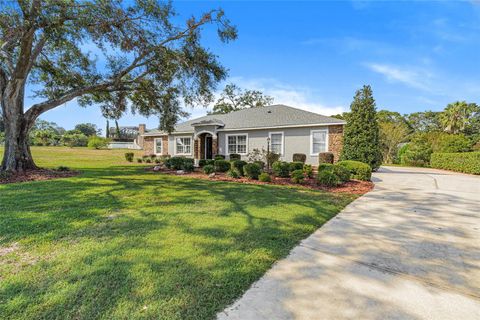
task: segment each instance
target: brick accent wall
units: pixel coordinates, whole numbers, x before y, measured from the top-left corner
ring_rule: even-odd
[[[216,158],[215,157],[218,153],[218,138],[212,138],[212,158]]]
[[[146,155],[154,154],[155,149],[154,148],[154,139],[159,138],[159,137],[146,136],[145,138],[144,136],[143,148],[145,156]],[[162,155],[168,155],[168,136],[161,136],[162,140]]]
[[[343,146],[343,125],[332,125],[334,126],[329,126],[329,134],[328,141],[329,143],[328,150],[334,154],[334,162],[338,162]]]

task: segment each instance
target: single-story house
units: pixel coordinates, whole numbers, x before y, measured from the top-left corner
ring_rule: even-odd
[[[255,149],[268,149],[279,154],[282,161],[292,161],[293,153],[301,153],[306,154],[306,163],[318,165],[318,153],[323,152],[332,152],[337,161],[343,145],[343,127],[346,122],[342,120],[283,105],[273,105],[262,107],[245,109],[225,114],[212,114],[178,124],[172,133],[156,130],[146,130],[144,125],[140,125],[138,142],[147,154],[193,157],[197,164],[199,159],[212,159],[218,154],[225,155],[228,160],[230,154],[240,154],[243,160],[248,160],[248,154]]]

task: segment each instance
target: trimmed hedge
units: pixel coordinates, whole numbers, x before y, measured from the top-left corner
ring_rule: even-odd
[[[328,163],[333,164],[334,160],[334,154],[330,152],[322,152],[320,153],[319,154],[319,164],[324,163]]]
[[[247,163],[246,161],[238,160],[235,160],[231,161],[231,170],[233,170],[237,172],[240,176],[243,176],[244,174],[243,168]]]
[[[125,153],[125,159],[129,162],[133,162],[134,157],[134,153],[132,152],[129,152]]]
[[[333,173],[339,178],[340,182],[340,183],[344,183],[350,180],[351,174],[349,170],[343,166],[341,165],[333,165],[332,170]]]
[[[298,170],[302,170],[303,168],[303,164],[304,166],[303,162],[298,162],[299,161],[295,162],[291,162],[289,165],[289,171],[292,172]]]
[[[259,176],[259,181],[264,182],[271,182],[271,178],[269,174],[265,172],[262,172]]]
[[[165,160],[165,166],[170,169],[177,170],[183,170],[187,171],[193,168],[194,163],[194,159],[190,158],[180,157],[172,157]],[[145,160],[146,161],[149,159]]]
[[[225,156],[223,155],[217,154],[216,156],[215,154],[214,160],[225,160]]]
[[[203,168],[203,172],[206,174],[210,174],[214,172],[215,170],[214,166],[212,165],[205,165]]]
[[[349,170],[351,174],[351,178],[359,180],[370,181],[372,172],[372,168],[367,164],[362,162],[351,160],[344,160],[346,161],[341,161],[337,163],[337,165],[342,166]]]
[[[229,156],[229,160],[241,160],[241,155],[239,154],[230,154]]]
[[[449,170],[466,173],[480,175],[480,152],[464,152],[462,153],[432,153],[430,164],[432,168],[444,169]]]
[[[289,177],[290,169],[290,164],[287,162],[281,161],[277,161],[273,163],[272,168],[274,175],[280,177],[285,177],[283,178]]]
[[[257,180],[262,171],[259,165],[255,163],[250,163],[248,164],[247,164],[243,167],[244,173],[247,178]]]
[[[231,167],[231,165],[229,161],[223,160],[215,160],[214,163],[215,171],[218,172],[227,172]]]
[[[333,168],[333,164],[327,163],[320,163],[318,167],[318,172],[325,171],[325,170],[332,171]]]
[[[305,178],[305,176],[302,169],[298,170],[294,170],[291,174],[291,181],[294,183],[299,184],[303,182]]]
[[[300,153],[294,153],[292,158],[293,162],[300,162],[305,163],[306,161],[306,154]]]
[[[317,183],[320,185],[331,187],[339,185],[341,183],[339,177],[331,171],[329,170],[324,170],[319,172],[317,179]]]

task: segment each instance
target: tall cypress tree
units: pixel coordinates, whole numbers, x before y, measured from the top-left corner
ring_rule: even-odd
[[[363,162],[369,164],[373,169],[377,169],[381,165],[382,159],[379,137],[379,127],[376,118],[376,106],[371,87],[365,84],[362,89],[358,90],[350,107],[351,111],[346,118],[347,123],[344,129],[344,144],[341,157],[342,160],[354,160]]]

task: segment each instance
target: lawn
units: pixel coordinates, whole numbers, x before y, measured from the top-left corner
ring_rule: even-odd
[[[98,150],[39,147],[32,150],[37,164],[46,167],[65,165],[81,171],[79,176],[56,180],[0,185],[0,314],[2,318],[23,319],[126,319],[143,318],[166,319],[209,319],[237,298],[277,260],[286,256],[291,249],[353,200],[355,196],[329,193],[299,188],[219,182],[147,172],[142,165],[126,163],[123,150]]]

